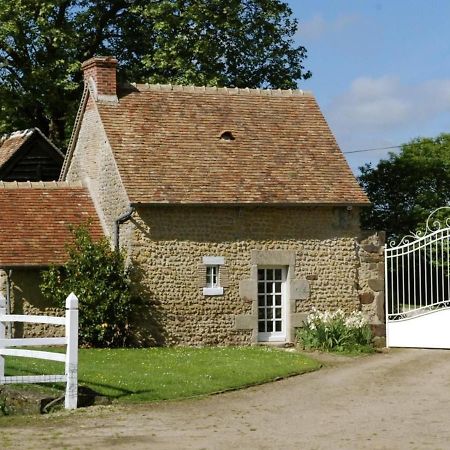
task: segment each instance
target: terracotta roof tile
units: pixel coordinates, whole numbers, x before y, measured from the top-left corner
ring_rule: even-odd
[[[91,231],[93,237],[98,238],[102,236],[103,232],[88,192],[83,188],[70,186],[66,183],[12,183],[0,183],[0,231],[1,235],[0,244],[0,267],[29,266],[39,266],[63,263],[67,257],[65,244],[71,241],[71,236],[68,226],[85,223],[88,219],[92,220]]]
[[[132,203],[262,203],[367,204],[368,200],[354,178],[313,96],[301,91],[276,91],[148,85],[138,85],[120,93],[118,102],[97,102],[98,109],[114,154],[125,187]],[[230,132],[234,140],[220,139],[223,132]]]
[[[10,135],[6,135],[0,138],[0,167],[4,165],[21,147],[30,137],[33,133],[33,129],[25,130],[12,133]]]
[[[37,128],[25,129],[27,130],[16,131],[8,135],[5,135],[0,138],[0,168],[9,161],[20,148],[35,134],[37,134],[51,146],[60,157],[64,156],[62,152]]]

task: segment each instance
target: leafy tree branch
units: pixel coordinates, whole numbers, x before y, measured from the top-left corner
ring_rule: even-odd
[[[305,47],[295,45],[294,38],[298,30],[298,23],[288,5],[281,0],[60,0],[0,0],[0,93],[3,101],[0,107],[0,134],[37,125],[61,147],[67,142],[82,89],[81,63],[91,56],[105,54],[116,56],[120,62],[119,77],[130,81],[165,82],[236,87],[296,88],[297,82],[310,76],[303,63],[307,55]]]
[[[376,167],[368,164],[361,168],[360,183],[367,193],[373,205],[362,214],[362,226],[368,229],[385,230],[390,238],[397,239],[423,226],[429,214],[436,208],[450,204],[450,134],[442,134],[435,138],[419,138],[403,145],[400,154],[391,153],[388,159],[381,160]]]

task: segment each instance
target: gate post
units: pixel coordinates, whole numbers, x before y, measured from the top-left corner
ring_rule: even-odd
[[[389,286],[388,279],[389,274],[388,263],[388,252],[387,250],[388,246],[385,242],[384,253],[384,277],[385,275],[384,284],[384,297],[385,303],[384,301],[385,315],[385,330],[386,344],[386,348],[390,348],[389,333],[389,305],[388,301],[389,299],[388,284]]]
[[[67,343],[65,369],[66,381],[65,408],[68,409],[77,409],[77,388],[78,378],[77,374],[78,370],[78,300],[74,293],[71,293],[66,300],[66,335]]]
[[[3,294],[0,293],[0,316],[6,314],[6,300]],[[5,367],[4,357],[0,355],[0,379],[4,378],[4,365]],[[5,327],[4,322],[0,321],[0,340],[6,339],[5,338]],[[4,348],[4,344],[0,343],[0,348]]]

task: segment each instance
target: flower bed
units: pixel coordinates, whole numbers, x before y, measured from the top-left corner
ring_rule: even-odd
[[[360,311],[355,311],[348,314],[339,309],[333,312],[328,311],[322,312],[315,309],[308,315],[303,327],[298,330],[297,337],[299,344],[306,349],[316,349],[328,351],[343,351],[347,352],[360,351],[367,351],[371,350],[371,343],[372,335],[366,319]]]

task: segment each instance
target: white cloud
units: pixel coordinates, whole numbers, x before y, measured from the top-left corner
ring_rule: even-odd
[[[444,112],[450,112],[450,79],[438,80],[431,80],[415,85],[402,84],[398,78],[386,76],[379,78],[359,78],[354,80],[347,91],[333,100],[328,110],[328,116],[335,127],[339,128],[370,132],[382,130],[390,130],[405,126],[410,126],[434,119],[438,115]]]
[[[360,21],[360,16],[353,13],[342,14],[332,19],[326,19],[320,14],[316,14],[310,19],[303,22],[301,20],[297,34],[298,38],[311,40],[320,38],[326,34],[340,32]]]
[[[418,136],[434,136],[442,132],[450,132],[450,79],[429,80],[413,85],[404,83],[397,77],[386,76],[378,78],[362,77],[354,80],[346,91],[335,98],[325,109],[325,114],[343,152],[350,151],[377,148],[381,150],[349,154],[345,155],[356,174],[358,166],[371,161],[376,164],[379,158],[386,157],[389,151],[395,151],[382,148],[405,143]]]

